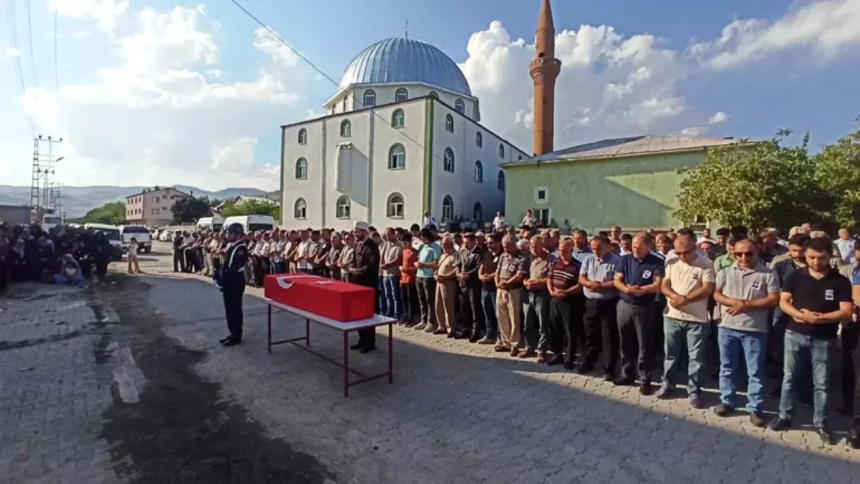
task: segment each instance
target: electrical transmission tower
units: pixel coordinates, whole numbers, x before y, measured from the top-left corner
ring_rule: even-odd
[[[53,208],[53,192],[50,179],[55,173],[54,165],[64,157],[57,157],[54,153],[54,145],[62,142],[62,138],[54,139],[49,135],[46,139],[40,134],[34,141],[30,205],[38,219],[47,210]]]

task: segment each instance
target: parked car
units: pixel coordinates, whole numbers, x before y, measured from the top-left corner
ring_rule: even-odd
[[[172,240],[172,235],[173,235],[172,231],[166,229],[161,231],[159,235],[158,240],[164,242],[168,242]]]
[[[236,216],[228,217],[223,223],[222,228],[225,230],[234,223],[238,223],[243,226],[245,233],[249,233],[259,230],[272,230],[274,227],[274,221],[273,217],[266,215],[247,215],[245,216]]]
[[[119,227],[121,235],[121,239],[124,250],[126,250],[131,241],[132,238],[136,239],[139,250],[145,253],[150,253],[152,246],[151,236],[149,231],[146,227],[140,226],[124,225]]]

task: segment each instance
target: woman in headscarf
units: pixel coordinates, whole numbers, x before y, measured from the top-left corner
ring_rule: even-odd
[[[81,267],[71,254],[68,253],[63,255],[60,274],[54,274],[54,283],[62,285],[75,285],[79,287],[86,287],[86,282],[82,275]]]
[[[11,280],[13,282],[22,282],[27,280],[29,271],[28,264],[27,255],[25,247],[25,243],[22,238],[18,238],[7,257]]]

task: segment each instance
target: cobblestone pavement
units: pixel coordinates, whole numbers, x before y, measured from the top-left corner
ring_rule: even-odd
[[[245,300],[245,343],[228,349],[216,343],[226,332],[220,295],[203,277],[173,274],[166,255],[142,255],[143,276],[116,276],[119,284],[95,291],[95,308],[78,294],[55,290],[47,300],[56,311],[21,322],[10,307],[38,302],[0,299],[0,410],[0,482],[63,482],[60,477],[85,468],[94,478],[67,482],[235,482],[290,482],[407,484],[506,483],[860,483],[860,453],[843,444],[824,447],[809,429],[810,413],[804,408],[795,419],[798,429],[779,434],[751,427],[745,415],[720,420],[709,410],[692,410],[684,399],[660,401],[602,381],[496,354],[489,348],[400,328],[395,329],[395,384],[382,380],[352,388],[348,399],[342,398],[341,369],[295,348],[281,345],[266,353],[266,307],[258,290],[248,289]],[[340,334],[312,325],[314,347],[340,359]],[[276,316],[275,338],[301,334],[305,324],[286,315]],[[385,354],[381,351],[368,355],[350,355],[357,369],[378,370],[385,367]],[[49,433],[47,446],[33,445],[33,431]],[[773,419],[776,401],[768,400],[768,417]],[[834,427],[846,429],[846,420],[834,419]],[[233,475],[231,480],[218,479],[219,471]],[[713,389],[706,403],[718,403]],[[171,481],[174,471],[187,478]],[[60,307],[67,315],[60,326]],[[195,443],[208,450],[195,453]],[[46,403],[36,408],[39,394]]]

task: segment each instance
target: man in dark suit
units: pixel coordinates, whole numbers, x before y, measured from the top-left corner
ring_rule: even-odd
[[[368,237],[369,225],[363,221],[356,221],[353,225],[353,234],[355,238],[354,257],[354,265],[349,270],[349,282],[362,286],[374,289],[374,301],[376,302],[375,313],[379,314],[379,278],[380,256],[379,247]],[[376,333],[375,328],[358,330],[359,342],[351,347],[351,349],[358,350],[362,353],[368,353],[376,349],[375,343]]]
[[[248,256],[248,251],[243,239],[243,228],[241,224],[233,223],[227,229],[228,245],[224,256],[224,260],[220,268],[213,276],[215,284],[219,287],[223,294],[227,323],[230,335],[219,342],[225,346],[233,346],[241,343],[243,328],[243,298],[245,287],[245,267]]]

